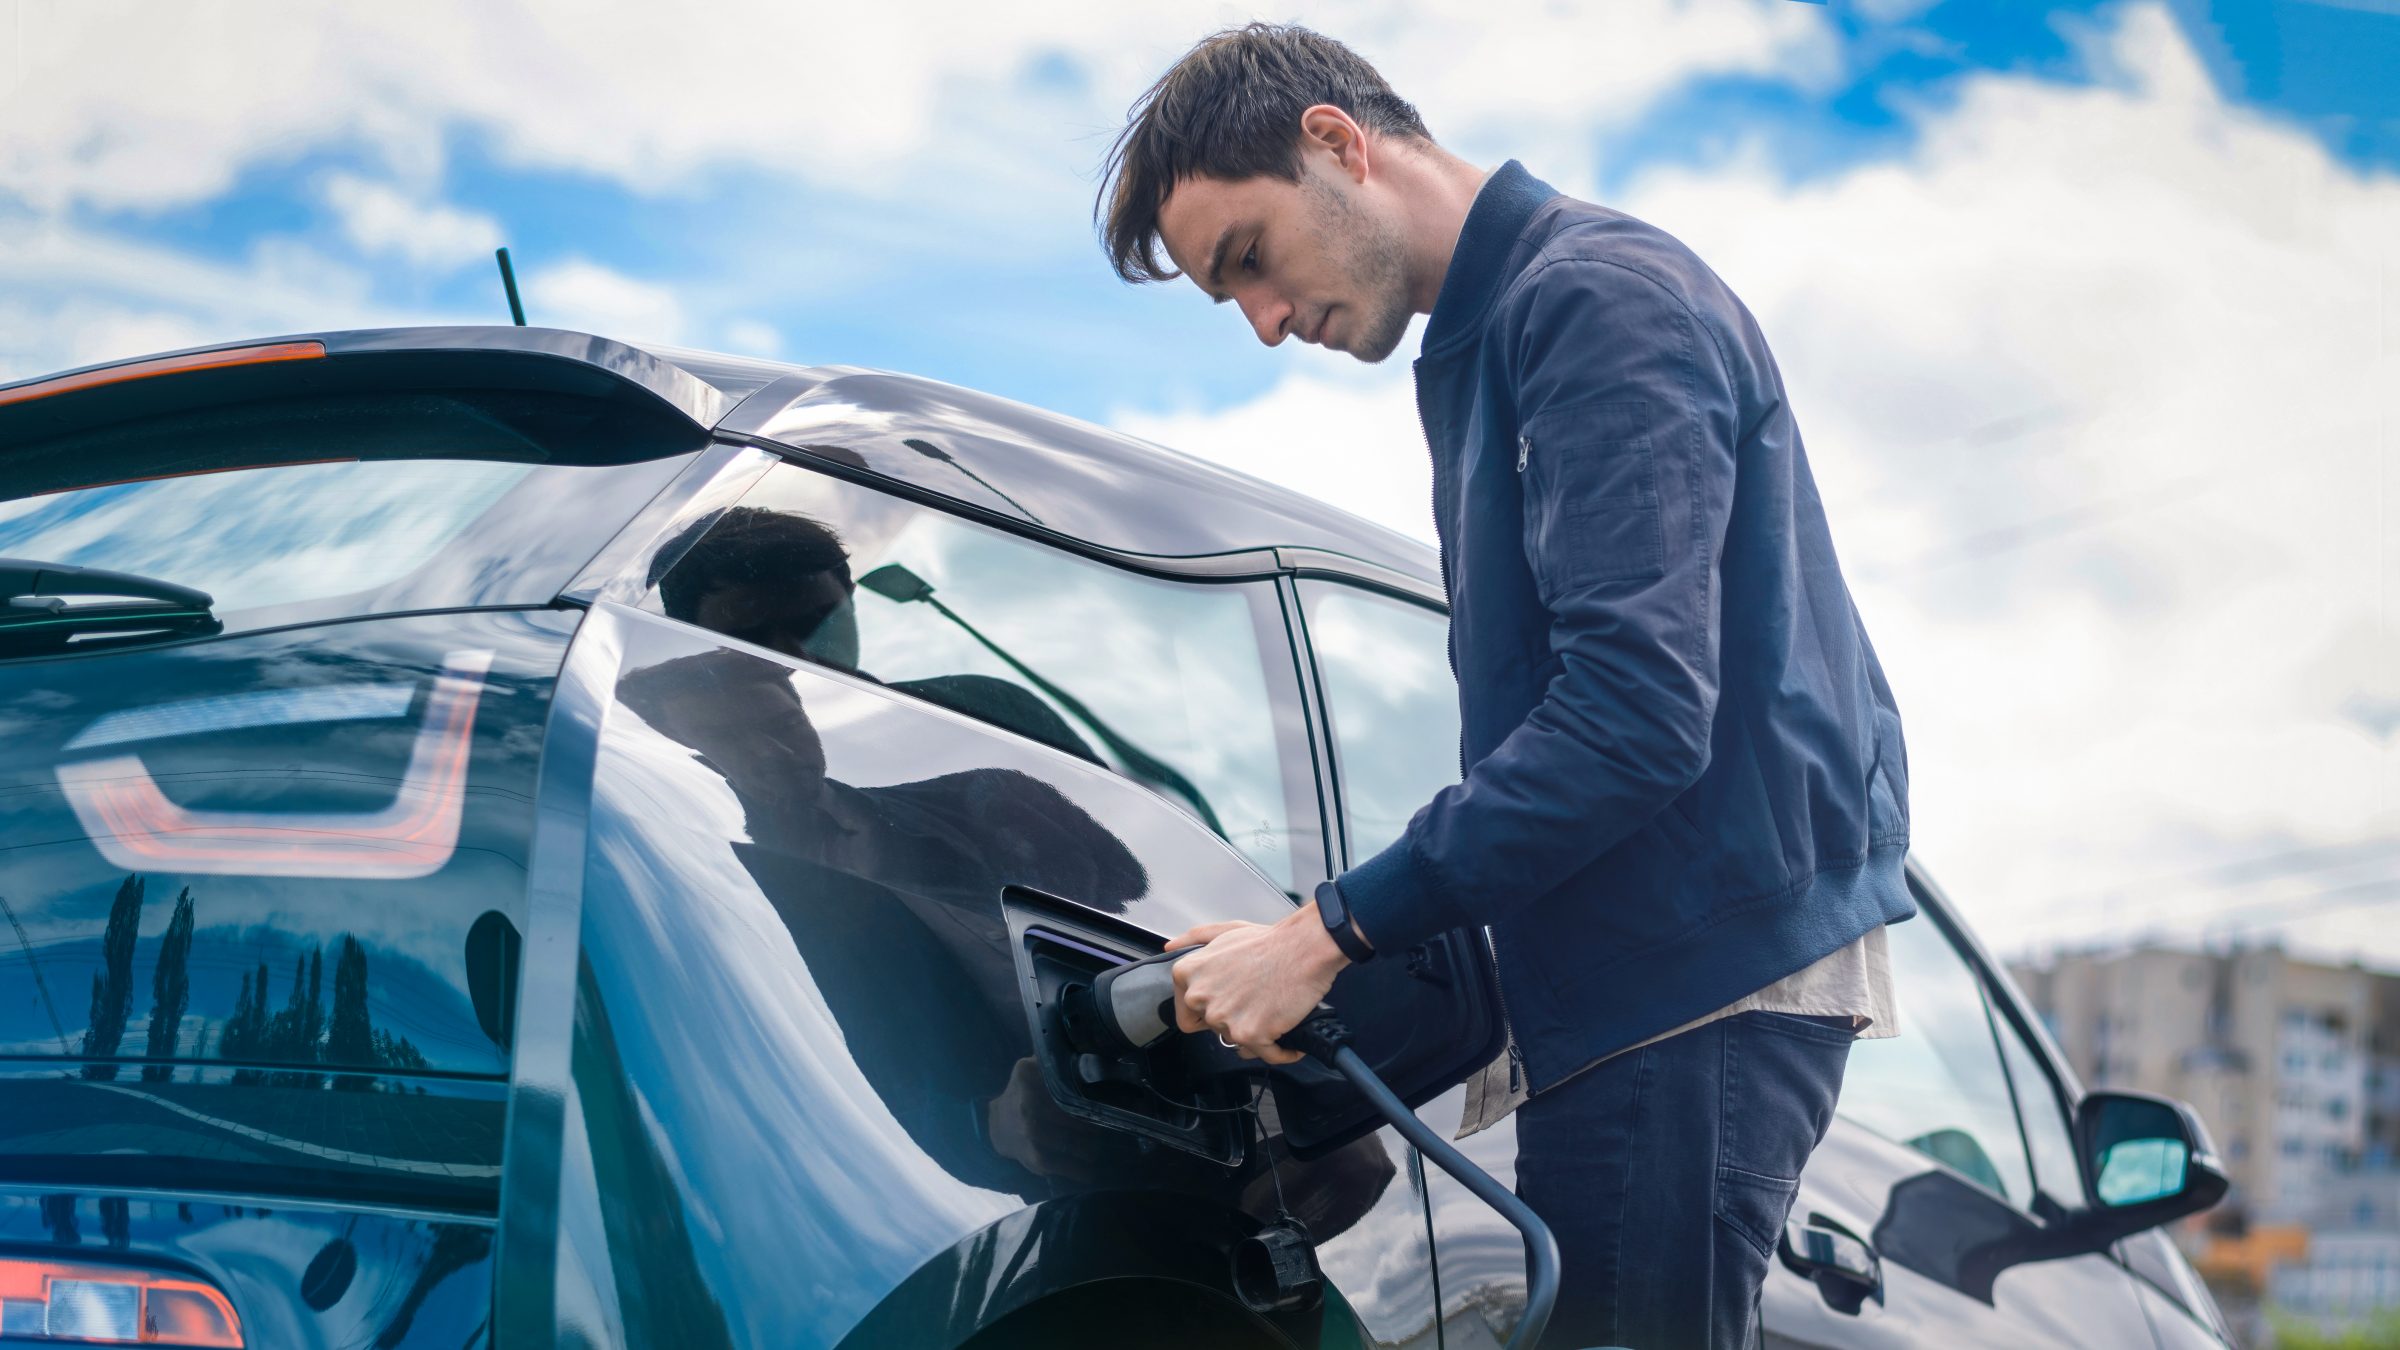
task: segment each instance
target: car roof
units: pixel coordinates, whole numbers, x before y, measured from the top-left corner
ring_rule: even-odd
[[[740,401],[715,429],[817,456],[1116,553],[1180,559],[1281,547],[1337,555],[1438,588],[1437,558],[1430,546],[1316,499],[1174,449],[1013,400],[917,376],[852,366],[802,367],[655,348],[655,354]],[[757,383],[778,367],[781,377]]]
[[[1162,446],[1015,401],[916,376],[849,366],[816,366],[633,343],[567,330],[504,326],[449,326],[299,334],[128,360],[0,386],[0,446],[187,406],[333,389],[454,381],[588,390],[728,436],[792,451],[1110,553],[1169,560],[1284,549],[1317,556],[1322,570],[1380,575],[1422,598],[1438,598],[1438,565],[1430,546],[1315,499]],[[325,359],[241,361],[242,353],[296,350]]]

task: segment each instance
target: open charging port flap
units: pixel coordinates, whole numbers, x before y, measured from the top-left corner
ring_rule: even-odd
[[[1012,888],[1004,900],[1020,988],[1038,1061],[1053,1098],[1070,1115],[1159,1141],[1229,1167],[1240,1166],[1252,1126],[1250,1114],[1239,1109],[1249,1101],[1252,1083],[1240,1077],[1195,1073],[1186,1037],[1170,1037],[1148,1048],[1114,1055],[1083,1049],[1067,1030],[1073,986],[1088,986],[1102,971],[1158,953],[1162,939],[1064,901]]]

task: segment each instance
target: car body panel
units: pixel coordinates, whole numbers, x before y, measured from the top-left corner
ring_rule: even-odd
[[[561,1083],[553,1232],[505,1231],[502,1326],[513,1334],[589,1335],[602,1343],[835,1345],[926,1263],[978,1242],[997,1243],[1010,1223],[1066,1223],[1073,1206],[1015,1219],[1028,1208],[1128,1189],[1175,1200],[1200,1224],[1253,1225],[1272,1214],[1273,1185],[1255,1159],[1238,1171],[1069,1116],[1052,1099],[1033,1060],[1000,897],[1021,886],[1161,937],[1227,915],[1276,918],[1289,902],[1222,842],[1152,793],[1087,763],[881,688],[608,602],[594,607],[561,688],[608,692],[593,729],[587,817],[577,886],[579,955],[570,989],[546,981],[541,999],[571,998],[572,1016],[536,1006],[530,980],[520,1057],[519,1096]],[[1431,1321],[1422,1209],[1385,1134],[1282,1172],[1293,1210],[1312,1218],[1327,1271],[1361,1271],[1346,1300],[1373,1335],[1403,1337]],[[510,1212],[542,1206],[512,1151]],[[1228,1273],[1217,1261],[1179,1278],[1224,1289]],[[1028,1299],[1046,1292],[1038,1265],[1014,1291]],[[530,949],[547,941],[539,881]],[[547,1283],[552,1309],[522,1291]]]
[[[1815,1287],[1779,1261],[1771,1265],[1761,1296],[1768,1346],[1845,1347],[1947,1345],[2005,1350],[2009,1347],[2137,1347],[2150,1342],[2149,1327],[2127,1273],[2103,1254],[2001,1266],[2009,1247],[2036,1232],[2032,1219],[1919,1153],[1838,1117],[1804,1173],[1793,1217],[1821,1214],[1868,1241],[1881,1259],[1885,1297],[1865,1302],[1856,1314],[1835,1311]]]

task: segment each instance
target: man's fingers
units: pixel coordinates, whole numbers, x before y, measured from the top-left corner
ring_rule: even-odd
[[[1170,941],[1163,950],[1174,951],[1188,947],[1204,945],[1227,931],[1249,925],[1242,921],[1221,921],[1193,927]]]
[[[1283,1047],[1270,1037],[1257,1037],[1256,1027],[1244,1028],[1244,1035],[1237,1035],[1230,1029],[1220,1025],[1204,1023],[1203,1029],[1235,1049],[1243,1060],[1260,1060],[1270,1064],[1285,1065],[1298,1062],[1306,1056]],[[1245,1035],[1257,1038],[1245,1040]]]
[[[1276,1044],[1252,1045],[1235,1042],[1234,1046],[1240,1058],[1247,1060],[1259,1060],[1269,1064],[1286,1065],[1300,1061],[1305,1056]]]

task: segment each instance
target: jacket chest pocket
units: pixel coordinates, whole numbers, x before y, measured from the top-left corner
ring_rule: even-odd
[[[1663,526],[1652,444],[1643,403],[1598,403],[1546,410],[1520,430],[1515,453],[1523,492],[1527,558],[1545,595],[1606,582],[1659,577],[1666,571]]]

